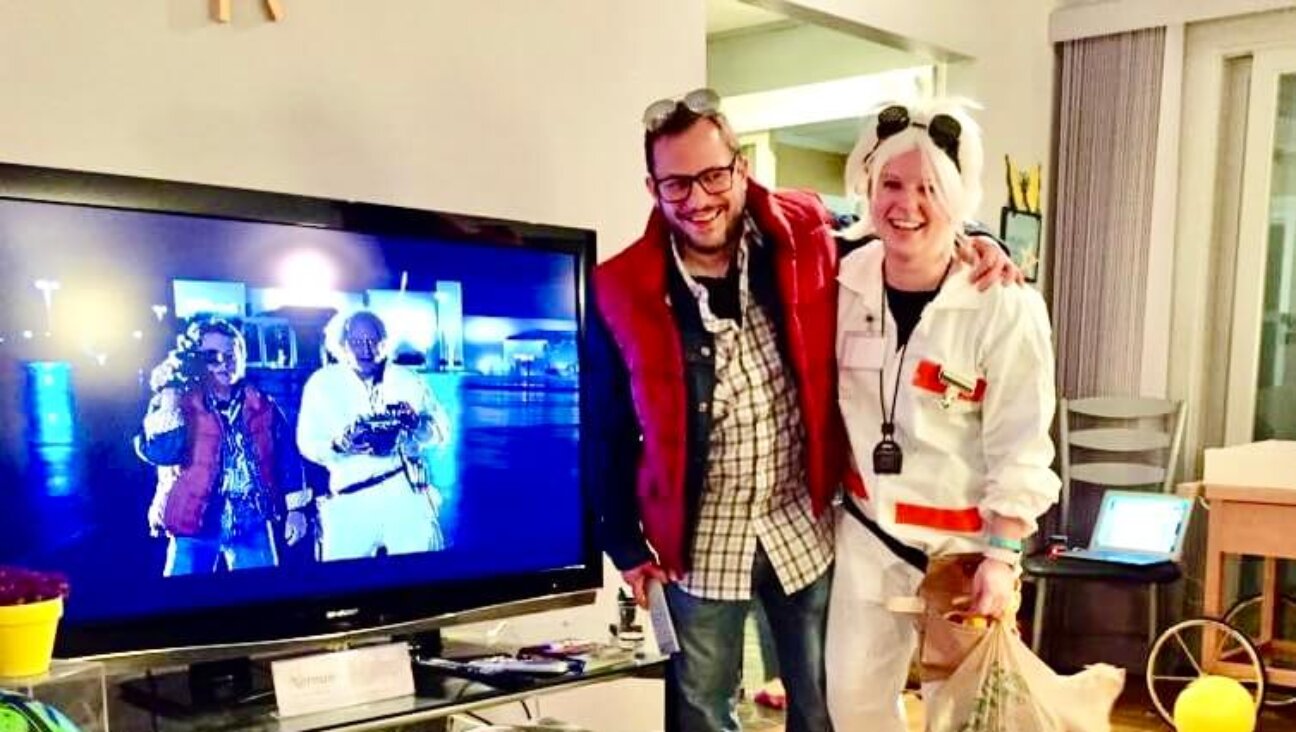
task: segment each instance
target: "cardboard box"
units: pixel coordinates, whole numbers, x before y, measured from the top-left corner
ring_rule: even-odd
[[[1257,488],[1271,488],[1296,490],[1296,441],[1270,440],[1260,442],[1217,448],[1206,448],[1202,482],[1211,485],[1222,485]]]

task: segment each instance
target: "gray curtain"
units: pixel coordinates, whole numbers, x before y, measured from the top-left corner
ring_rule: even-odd
[[[1049,251],[1052,316],[1057,342],[1058,389],[1069,398],[1137,394],[1140,383],[1151,213],[1165,34],[1161,28],[1067,42],[1059,45],[1054,116],[1056,139]],[[1061,582],[1050,594],[1046,657],[1059,667],[1075,669],[1097,660],[1140,669],[1146,652],[1147,596],[1144,586]],[[1088,539],[1102,494],[1096,487],[1077,482],[1072,485],[1071,542],[1082,544]]]
[[[1060,43],[1055,113],[1057,141],[1050,244],[1053,321],[1057,339],[1058,384],[1063,396],[1135,395],[1139,387],[1156,137],[1158,124],[1165,31],[1159,28]]]

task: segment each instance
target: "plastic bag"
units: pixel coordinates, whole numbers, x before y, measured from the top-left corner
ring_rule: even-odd
[[[1018,635],[1003,624],[995,623],[926,704],[928,731],[933,732],[1111,732],[1110,714],[1124,684],[1125,671],[1105,664],[1094,665],[1072,676],[1059,676],[1031,652]]]

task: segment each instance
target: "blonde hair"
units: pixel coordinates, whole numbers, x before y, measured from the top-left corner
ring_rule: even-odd
[[[911,121],[910,126],[878,142],[876,120],[864,126],[846,164],[846,193],[858,195],[860,221],[842,232],[843,238],[858,239],[875,232],[876,227],[871,218],[871,198],[883,170],[891,159],[915,149],[921,153],[924,173],[932,180],[934,205],[958,228],[977,212],[983,193],[981,181],[984,154],[980,128],[967,112],[969,108],[978,108],[973,102],[960,99],[937,99],[898,104],[907,110]],[[954,118],[961,127],[958,138],[957,162],[933,142],[927,127],[934,116],[941,114]],[[895,104],[889,103],[879,107],[873,114]]]

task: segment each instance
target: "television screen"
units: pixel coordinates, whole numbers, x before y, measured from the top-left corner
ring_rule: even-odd
[[[0,186],[0,290],[0,563],[65,572],[72,586],[64,620],[73,637],[71,651],[129,651],[157,644],[242,640],[330,630],[329,619],[367,612],[366,622],[397,621],[560,589],[563,569],[576,572],[586,586],[595,572],[581,484],[580,325],[592,233],[506,225],[397,209],[285,197],[321,221],[239,216],[239,199],[273,212],[273,202],[242,191],[205,211],[193,202],[220,198],[220,190],[167,183],[178,204],[170,211],[164,195],[139,208],[14,194]],[[83,186],[121,179],[67,175]],[[216,617],[232,622],[223,632],[209,627]]]

